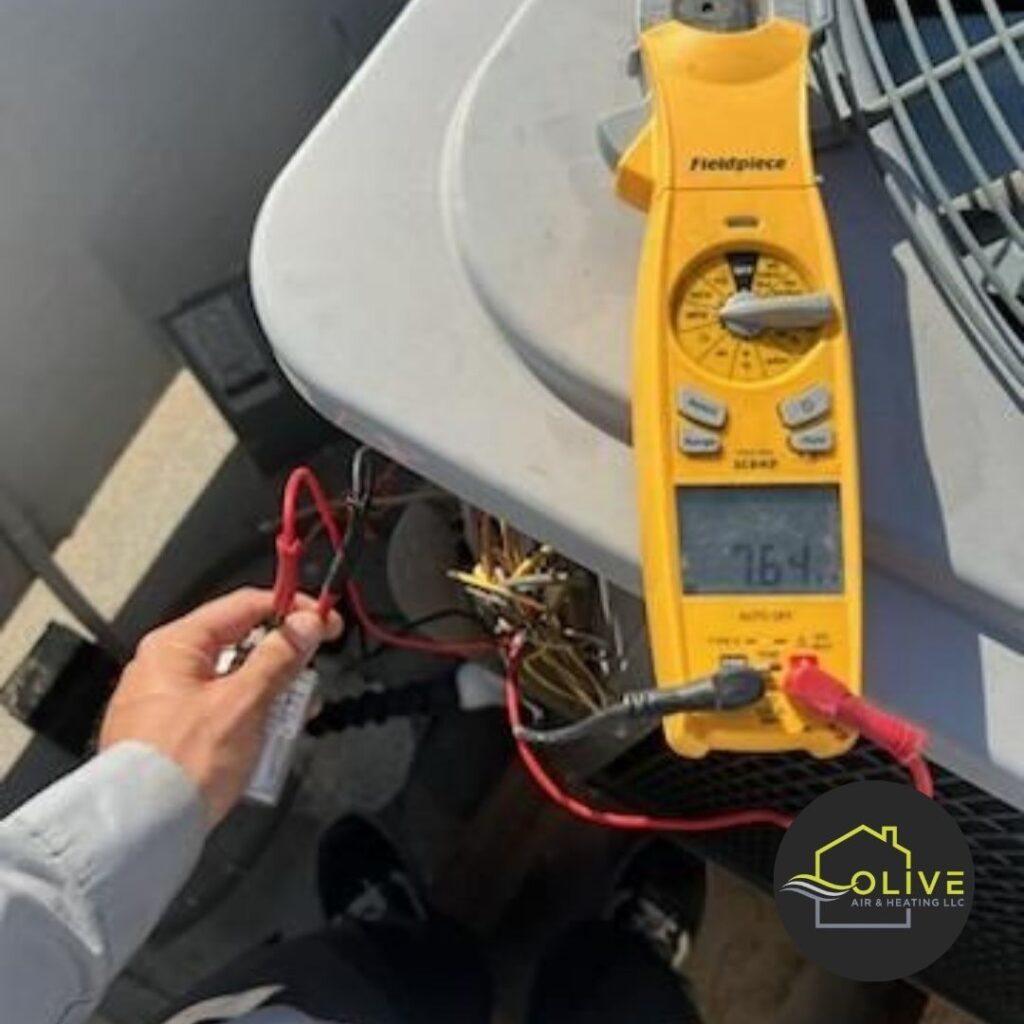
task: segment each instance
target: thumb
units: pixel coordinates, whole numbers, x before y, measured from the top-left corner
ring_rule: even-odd
[[[317,613],[307,610],[293,612],[277,629],[270,632],[259,644],[235,674],[235,686],[270,700],[287,687],[295,678],[311,658],[324,638],[327,628]]]

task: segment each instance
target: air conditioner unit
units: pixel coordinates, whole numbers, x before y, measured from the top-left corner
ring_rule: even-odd
[[[334,422],[477,505],[542,539],[630,594],[640,590],[634,469],[629,443],[630,326],[643,221],[616,200],[597,136],[608,115],[643,101],[632,53],[640,20],[632,0],[415,0],[298,152],[265,201],[252,248],[252,274],[258,310],[282,366],[309,401]],[[928,983],[992,1022],[1024,1020],[1024,536],[1017,512],[1024,490],[1024,7],[1006,0],[842,0],[813,58],[817,159],[845,281],[858,380],[867,555],[865,689],[873,699],[929,726],[940,794],[971,842],[978,873],[974,911],[961,941],[926,977]],[[891,767],[865,747],[837,760],[724,755],[691,762],[673,756],[656,736],[622,754],[589,780],[612,797],[653,810],[694,811],[761,802],[795,809],[840,781],[890,777]],[[767,880],[777,836],[751,829],[705,841],[708,852]],[[640,14],[728,20],[754,4],[643,0]],[[779,12],[817,20],[822,4],[778,1]]]

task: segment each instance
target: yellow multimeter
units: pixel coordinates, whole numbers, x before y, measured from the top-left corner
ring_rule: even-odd
[[[736,663],[772,671],[765,699],[745,711],[678,715],[665,722],[667,741],[682,756],[702,756],[712,749],[770,752],[803,749],[823,758],[848,750],[853,735],[805,716],[780,692],[781,676],[793,656],[812,657],[856,693],[861,690],[861,536],[853,378],[839,272],[815,176],[808,123],[807,79],[810,33],[804,26],[778,17],[750,30],[724,33],[704,31],[670,19],[642,33],[641,48],[652,103],[650,120],[617,166],[619,196],[648,212],[647,232],[638,283],[632,437],[638,466],[645,596],[658,685],[676,685]]]

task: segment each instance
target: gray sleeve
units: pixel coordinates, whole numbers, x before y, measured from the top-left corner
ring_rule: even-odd
[[[196,863],[205,837],[205,812],[197,789],[179,767],[154,749],[136,742],[116,745],[37,796],[0,823],[0,988],[3,1019],[26,1024],[75,1024],[86,1020],[112,979],[147,936]]]

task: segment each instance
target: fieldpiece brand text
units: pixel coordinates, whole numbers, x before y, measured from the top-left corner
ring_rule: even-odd
[[[695,156],[690,160],[690,172],[701,171],[736,172],[740,173],[754,171],[779,172],[785,170],[789,160],[780,157],[732,156]]]

